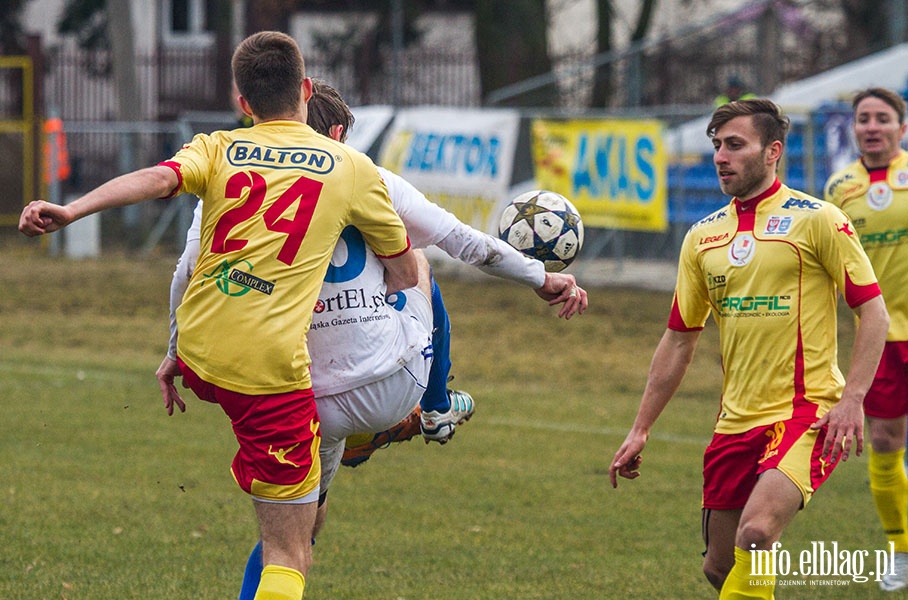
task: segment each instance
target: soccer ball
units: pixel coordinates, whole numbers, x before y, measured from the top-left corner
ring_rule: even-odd
[[[499,237],[513,247],[530,257],[544,262],[545,270],[551,272],[562,271],[574,260],[583,243],[584,230],[581,218],[575,207],[563,196],[554,192],[543,190],[535,190],[516,197],[504,208],[499,221]]]

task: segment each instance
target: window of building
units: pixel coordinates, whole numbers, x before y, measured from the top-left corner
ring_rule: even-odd
[[[210,26],[208,5],[211,0],[163,0],[162,5],[162,15],[163,37],[166,42],[187,43],[210,43],[213,39]]]

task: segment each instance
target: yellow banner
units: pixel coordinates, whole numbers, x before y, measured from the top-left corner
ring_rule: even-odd
[[[657,120],[620,120],[616,119],[557,121],[537,119],[532,122],[532,152],[536,180],[540,188],[555,191],[569,198],[576,206],[587,226],[643,231],[665,231],[668,226],[667,183],[667,160],[662,136],[663,125]]]

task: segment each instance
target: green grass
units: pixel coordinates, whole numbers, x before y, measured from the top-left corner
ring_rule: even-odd
[[[565,323],[527,289],[487,278],[441,281],[453,322],[454,386],[470,391],[477,400],[477,414],[445,447],[413,441],[382,451],[358,469],[343,469],[332,486],[330,518],[316,548],[306,599],[668,599],[716,597],[700,573],[700,463],[717,407],[721,374],[712,325],[704,333],[689,376],[659,422],[646,451],[642,478],[610,489],[607,467],[633,419],[653,350],[665,325],[671,294],[591,288],[589,313]],[[250,500],[234,484],[228,469],[236,445],[226,419],[217,407],[191,398],[187,413],[166,417],[153,374],[166,348],[168,287],[174,257],[141,260],[124,256],[77,262],[40,258],[23,245],[3,248],[0,303],[0,533],[0,598],[90,600],[141,598],[219,599],[236,597],[246,556],[257,536]],[[864,457],[843,464],[782,539],[794,556],[814,540],[838,543],[849,550],[882,548],[884,542],[866,485]],[[833,588],[779,587],[777,598],[883,598],[873,582]],[[852,323],[843,316],[846,346]]]

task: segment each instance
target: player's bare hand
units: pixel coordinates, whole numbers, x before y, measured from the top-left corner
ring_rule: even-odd
[[[169,416],[173,414],[175,405],[179,408],[180,412],[185,412],[186,407],[185,403],[178,392],[175,385],[175,378],[181,376],[180,370],[176,361],[166,356],[155,373],[164,401],[164,405]]]
[[[551,305],[563,304],[557,315],[562,318],[569,319],[575,314],[583,314],[588,305],[588,296],[586,291],[577,285],[574,275],[561,273],[546,273],[544,285],[534,291]]]
[[[620,476],[627,479],[634,479],[640,476],[639,469],[642,462],[642,458],[641,453],[645,445],[645,440],[633,434],[632,432],[625,441],[616,453],[609,469],[609,476],[613,488],[617,488],[618,482],[617,477]]]
[[[72,221],[70,211],[65,207],[39,200],[31,202],[23,208],[20,218],[18,227],[19,231],[29,237],[33,237],[61,229]]]
[[[864,441],[863,432],[864,413],[861,401],[842,399],[810,428],[816,430],[826,426],[826,434],[821,454],[821,458],[829,463],[836,462],[840,457],[843,462],[847,460],[853,448],[856,456],[862,455]]]

